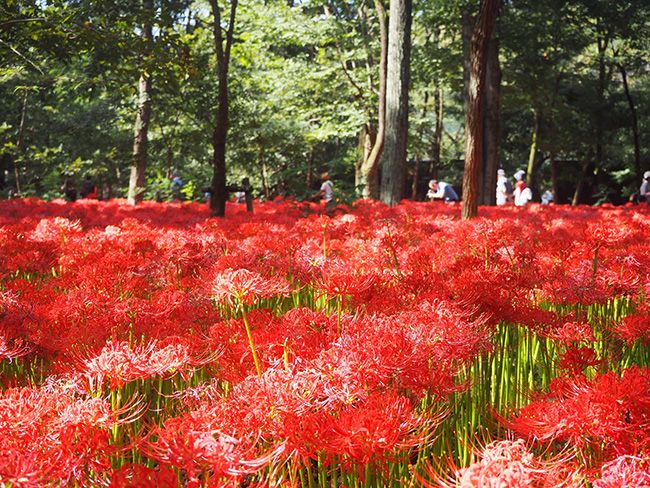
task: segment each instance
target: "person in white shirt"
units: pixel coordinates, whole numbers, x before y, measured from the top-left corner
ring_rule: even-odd
[[[323,199],[327,203],[332,202],[334,198],[333,195],[333,184],[329,176],[329,172],[325,172],[321,174],[321,179],[322,183],[319,191],[317,196]]]
[[[643,176],[644,179],[640,187],[639,198],[640,201],[650,204],[650,171],[646,171]]]
[[[505,170],[499,169],[497,172],[496,197],[496,205],[500,206],[505,205],[512,199],[513,189],[512,185],[510,181],[506,175]]]
[[[517,206],[524,206],[528,204],[532,199],[532,193],[531,189],[527,186],[524,180],[525,172],[526,171],[520,170],[513,174],[517,182],[513,193],[514,203]]]

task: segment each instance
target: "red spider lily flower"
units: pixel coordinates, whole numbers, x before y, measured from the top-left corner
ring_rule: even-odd
[[[141,465],[126,463],[118,470],[113,471],[111,474],[109,488],[148,488],[171,487],[177,486],[180,484],[174,471],[170,468],[166,466],[160,466],[157,468],[151,468]]]
[[[0,481],[23,486],[39,486],[70,483],[91,484],[93,479],[110,470],[110,457],[114,450],[109,444],[110,430],[115,423],[114,415],[107,403],[101,399],[80,398],[63,390],[49,391],[24,388],[7,390],[0,398]]]
[[[650,306],[646,305],[641,307],[634,313],[629,315],[620,320],[618,324],[614,326],[613,331],[629,344],[631,345],[638,340],[642,341],[644,345],[647,345],[650,340]]]
[[[57,241],[63,243],[68,236],[76,235],[80,234],[83,230],[80,220],[73,221],[62,217],[55,217],[41,219],[33,232],[31,237],[37,241]]]
[[[560,360],[558,363],[558,369],[567,371],[570,374],[580,374],[589,366],[595,367],[604,363],[593,348],[586,346],[581,346],[570,345],[566,349],[560,356]]]
[[[337,262],[336,264],[328,263],[321,278],[317,282],[316,287],[322,290],[332,296],[346,296],[358,297],[372,287],[378,282],[378,276],[374,274],[360,273],[352,268],[348,263]]]
[[[603,465],[601,469],[601,477],[593,482],[593,488],[646,488],[650,487],[650,458],[625,455],[617,458]]]
[[[394,450],[411,448],[423,442],[423,433],[432,430],[440,419],[433,415],[426,419],[426,429],[422,426],[426,418],[415,416],[410,400],[394,393],[375,393],[364,400],[346,406],[326,424],[326,428],[320,434],[328,457],[342,459],[350,465],[365,465],[373,460],[378,465],[390,459]]]
[[[177,374],[190,375],[192,368],[214,359],[210,354],[207,359],[197,359],[191,356],[189,347],[182,341],[177,340],[164,345],[154,341],[144,346],[131,345],[124,341],[108,342],[98,355],[84,359],[78,353],[77,358],[79,372],[88,379],[92,391],[99,387],[108,379],[110,389],[119,388],[124,384],[137,379],[144,379],[156,376],[164,378]]]
[[[529,450],[522,439],[513,441],[505,440],[492,442],[483,448],[479,455],[479,460],[468,467],[458,470],[455,481],[451,486],[485,488],[498,488],[502,487],[517,488],[561,486],[568,486],[569,477],[560,470],[557,462],[550,462],[539,459]]]
[[[238,269],[236,270],[228,269],[217,276],[212,285],[212,293],[214,298],[218,301],[224,300],[231,304],[235,301],[239,301],[246,304],[251,304],[260,298],[268,298],[279,295],[283,296],[287,296],[291,291],[287,282],[281,278],[277,277],[263,277],[261,274],[244,269]]]
[[[162,427],[154,428],[152,437],[153,441],[145,440],[142,447],[151,458],[183,470],[192,486],[197,486],[201,477],[206,475],[214,478],[216,482],[225,484],[229,481],[238,480],[245,474],[256,472],[270,462],[273,458],[273,454],[261,454],[258,436],[254,431],[244,432],[238,437],[228,434],[228,430],[232,431],[234,426],[225,424],[223,410],[219,405],[215,407],[206,407],[166,421]],[[281,446],[272,451],[282,451]]]
[[[595,337],[592,329],[590,325],[583,322],[568,321],[556,328],[551,328],[545,335],[566,345],[577,344],[582,343],[589,344],[595,341]]]
[[[33,350],[33,346],[25,343],[22,339],[12,339],[8,338],[3,335],[0,335],[0,360],[9,359],[14,359],[29,354]]]
[[[515,430],[544,442],[563,441],[568,442],[580,452],[600,452],[602,456],[613,456],[642,452],[650,447],[650,381],[650,371],[646,368],[631,367],[625,370],[620,378],[612,372],[601,375],[591,382],[576,377],[571,379],[563,378],[552,381],[550,392],[522,409],[508,424]]]

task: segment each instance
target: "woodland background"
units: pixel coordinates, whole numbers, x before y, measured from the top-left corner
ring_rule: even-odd
[[[219,188],[248,177],[260,198],[290,195],[304,198],[317,189],[319,172],[328,170],[344,200],[376,195],[364,190],[363,165],[369,159],[383,119],[381,108],[382,45],[387,46],[398,28],[388,21],[397,5],[404,7],[400,19],[409,39],[401,44],[407,55],[400,65],[388,60],[387,78],[405,68],[408,97],[401,96],[409,120],[401,119],[400,130],[407,131],[406,154],[398,171],[384,165],[377,170],[380,179],[394,173],[402,184],[387,201],[423,197],[428,177],[436,176],[461,189],[464,169],[469,47],[484,2],[455,0],[394,0],[391,6],[381,0],[275,1],[218,2],[171,0],[111,1],[64,0],[4,1],[0,9],[0,195],[33,195],[46,199],[60,197],[62,173],[70,173],[79,181],[89,174],[100,189],[101,198],[130,196],[131,203],[168,193],[170,173],[180,172],[187,199],[201,199],[205,187]],[[647,147],[650,121],[650,4],[645,0],[515,0],[491,3],[499,10],[486,50],[489,92],[482,116],[486,146],[496,145],[496,163],[511,175],[518,169],[528,169],[529,184],[539,193],[552,188],[559,203],[623,203],[639,186],[642,172],[650,167]],[[481,202],[489,204],[494,192],[484,191]],[[391,154],[389,137],[383,152]],[[485,174],[481,184],[491,185]]]

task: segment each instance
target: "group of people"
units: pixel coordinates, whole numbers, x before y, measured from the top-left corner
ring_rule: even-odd
[[[511,202],[516,206],[524,206],[531,202],[533,197],[530,187],[526,184],[525,177],[526,173],[522,170],[517,171],[514,176],[516,182],[514,188],[504,170],[500,168],[497,172],[496,197],[496,204],[500,206],[505,205]],[[549,204],[552,199],[552,195],[546,195]]]
[[[516,182],[514,188],[503,169],[497,170],[496,199],[496,205],[505,205],[512,202],[517,206],[526,206],[532,199],[532,192],[525,182],[525,171],[521,170],[517,171],[514,175]],[[447,202],[457,202],[460,200],[458,195],[451,185],[443,181],[433,179],[429,181],[429,189],[426,197],[431,200],[441,200]],[[552,199],[552,194],[549,195],[545,194],[548,204]]]
[[[81,184],[80,191],[78,192],[71,174],[66,171],[63,175],[63,181],[61,187],[61,191],[65,199],[69,201],[76,201],[79,194],[80,198],[97,199],[98,197],[97,187],[93,182],[90,175],[86,175],[85,178]]]

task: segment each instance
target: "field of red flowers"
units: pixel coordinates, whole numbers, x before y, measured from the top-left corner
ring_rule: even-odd
[[[319,214],[316,207],[289,201],[260,203],[252,216],[233,204],[226,219],[214,219],[201,204],[145,204],[135,209],[118,202],[46,202],[31,200],[0,201],[0,486],[59,486],[168,487],[228,486],[375,487],[434,486],[491,487],[592,486],[596,488],[650,486],[650,211],[644,207],[602,208],[580,207],[481,208],[478,220],[460,222],[458,206],[411,202],[392,208],[366,201],[333,217]]]

